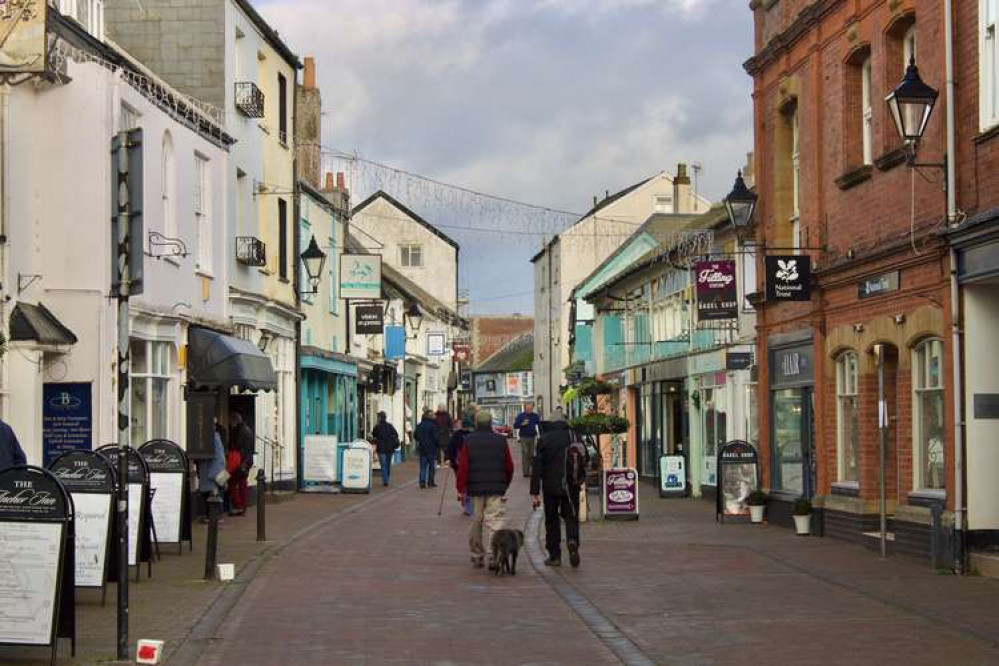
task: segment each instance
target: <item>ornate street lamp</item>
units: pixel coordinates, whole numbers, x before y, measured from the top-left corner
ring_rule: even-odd
[[[312,236],[308,247],[300,256],[305,268],[311,288],[309,291],[302,291],[303,294],[314,294],[318,293],[318,287],[327,255],[319,247],[314,236]]]
[[[738,234],[750,225],[758,199],[758,195],[746,186],[741,170],[739,170],[733,189],[724,200],[730,222]]]
[[[885,98],[900,138],[911,146],[919,142],[922,138],[938,96],[938,91],[928,85],[921,79],[914,58],[911,58],[902,82]]]
[[[407,310],[404,314],[404,322],[406,329],[412,331],[412,338],[417,337],[423,321],[423,314],[416,302],[412,302]]]

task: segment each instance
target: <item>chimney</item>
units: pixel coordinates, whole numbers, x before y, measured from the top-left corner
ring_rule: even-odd
[[[310,90],[316,88],[315,69],[315,58],[312,56],[305,56],[304,62],[303,88]]]
[[[598,204],[598,197],[599,196],[595,195],[593,197],[593,207],[595,208]]]
[[[325,182],[324,191],[328,192],[333,190],[334,186],[333,173],[328,171],[325,174]]]
[[[679,213],[690,213],[695,212],[692,198],[690,177],[687,174],[687,166],[684,162],[677,165],[677,173],[673,181],[673,190],[674,212]]]
[[[336,185],[338,190],[342,191],[346,191],[345,184],[345,173],[341,171],[336,173]]]
[[[609,190],[605,190],[605,195],[604,200],[609,199]]]

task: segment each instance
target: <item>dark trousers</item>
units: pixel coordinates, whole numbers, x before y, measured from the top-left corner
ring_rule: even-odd
[[[432,485],[435,483],[436,461],[436,451],[424,452],[420,452],[420,460],[419,481],[420,485]]]
[[[561,521],[565,521],[567,542],[574,542],[579,543],[579,493],[570,491],[570,495],[560,495],[544,494],[545,525],[546,531],[546,549],[552,558],[561,558]]]
[[[393,453],[383,453],[378,453],[378,457],[381,469],[381,474],[383,485],[388,485],[390,480],[391,469]]]

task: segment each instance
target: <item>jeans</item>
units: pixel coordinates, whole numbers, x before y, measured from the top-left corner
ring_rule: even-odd
[[[561,559],[561,521],[565,521],[567,542],[574,542],[579,543],[579,490],[571,491],[569,495],[558,495],[544,494],[545,525],[546,531],[546,549],[552,558]]]
[[[381,474],[383,485],[388,485],[390,480],[391,469],[393,453],[380,453],[378,455],[381,470]]]
[[[435,483],[436,461],[436,452],[430,452],[428,453],[420,452],[420,459],[419,482],[421,486],[428,485],[432,485]]]

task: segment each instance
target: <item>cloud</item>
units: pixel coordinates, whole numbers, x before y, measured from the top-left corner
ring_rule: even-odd
[[[572,211],[586,211],[594,194],[617,190],[662,170],[673,171],[679,161],[700,162],[699,190],[714,200],[727,192],[752,143],[751,81],[740,66],[752,49],[751,13],[741,1],[733,12],[730,0],[339,0],[333,8],[327,0],[276,0],[260,5],[261,13],[280,31],[295,52],[316,56],[324,107],[324,143],[339,149],[474,189]],[[404,201],[462,243],[461,282],[472,290],[473,301],[531,289],[530,259],[549,226],[568,223],[568,218],[512,207],[381,174],[355,173],[357,184],[392,186]],[[510,234],[462,232],[458,226],[506,228]],[[510,308],[509,300],[481,301],[494,312]]]

